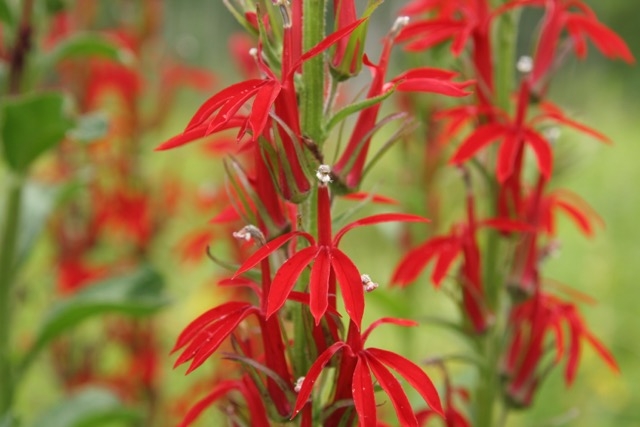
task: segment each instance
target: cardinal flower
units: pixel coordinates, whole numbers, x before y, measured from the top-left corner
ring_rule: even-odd
[[[313,364],[302,382],[295,406],[293,416],[297,415],[307,404],[315,383],[323,369],[338,352],[343,353],[337,380],[344,382],[336,387],[350,391],[361,427],[377,427],[375,392],[372,375],[376,378],[379,384],[391,400],[397,415],[399,424],[406,427],[418,427],[418,422],[407,397],[400,383],[390,370],[394,370],[416,390],[433,411],[444,417],[444,412],[436,389],[430,379],[422,369],[404,357],[390,351],[377,348],[364,348],[364,344],[372,331],[381,324],[388,323],[405,326],[416,326],[417,322],[401,319],[383,318],[371,324],[361,335],[356,324],[351,321],[346,342],[338,341],[322,353]]]
[[[293,254],[276,272],[269,294],[266,313],[268,318],[282,307],[304,269],[313,262],[310,278],[310,309],[317,325],[329,306],[329,294],[335,294],[335,284],[337,280],[343,296],[346,312],[359,328],[364,310],[364,297],[361,276],[357,268],[348,256],[338,248],[340,241],[346,232],[360,226],[393,221],[416,222],[427,222],[425,218],[413,215],[394,213],[374,215],[353,222],[344,227],[332,238],[329,188],[321,184],[318,189],[318,204],[317,215],[318,221],[317,240],[307,232],[295,231],[288,233],[269,242],[254,253],[236,272],[236,276],[246,272],[290,240],[298,236],[304,238],[309,245]]]

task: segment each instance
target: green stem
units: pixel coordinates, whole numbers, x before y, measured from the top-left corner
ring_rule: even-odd
[[[301,94],[301,125],[303,134],[309,138],[320,147],[323,139],[322,124],[323,120],[324,78],[324,55],[318,55],[304,63],[302,72],[303,90]],[[325,26],[325,10],[326,4],[325,0],[304,0],[303,7],[303,50],[307,51],[318,43],[324,38]]]
[[[10,351],[11,311],[11,292],[15,274],[16,254],[21,203],[23,187],[23,178],[16,176],[11,176],[9,180],[10,187],[6,206],[4,226],[2,232],[0,247],[0,415],[5,414],[11,407],[13,400],[15,388]]]
[[[494,427],[503,425],[507,413],[505,407],[499,415],[496,410],[500,395],[499,365],[507,323],[506,319],[508,312],[503,300],[505,280],[500,261],[501,249],[501,237],[499,232],[490,230],[486,241],[484,261],[484,280],[487,305],[495,317],[493,325],[479,341],[479,352],[483,357],[486,363],[484,367],[480,369],[476,394],[476,427]],[[517,17],[516,12],[511,11],[502,15],[498,24],[495,42],[497,46],[496,83],[496,103],[503,110],[509,112],[511,108],[511,93],[515,83],[515,57],[517,37],[517,30],[516,25]],[[498,187],[494,179],[494,185],[490,184],[491,206],[492,216],[497,215]]]

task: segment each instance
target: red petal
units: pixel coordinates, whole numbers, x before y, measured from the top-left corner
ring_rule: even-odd
[[[338,350],[339,350],[347,345],[343,342],[336,342],[325,350],[316,360],[310,368],[306,375],[297,398],[294,410],[291,418],[296,416],[307,402],[312,391],[313,386],[324,367]]]
[[[185,350],[183,354],[177,361],[175,365],[183,363],[188,360],[193,359],[186,373],[190,373],[198,367],[215,352],[222,343],[237,327],[239,323],[252,313],[257,312],[257,308],[253,307],[249,307],[248,309],[237,312],[216,323],[214,327],[210,327],[200,333]]]
[[[392,81],[396,81],[408,79],[436,79],[447,80],[455,77],[457,73],[447,70],[429,67],[417,67],[419,68],[414,68],[402,73],[394,78]]]
[[[449,163],[458,164],[464,162],[475,155],[479,151],[487,145],[504,136],[506,131],[503,125],[493,123],[478,127],[458,148]]]
[[[471,94],[472,93],[462,89],[469,84],[449,82],[437,79],[413,79],[402,81],[397,85],[396,90],[404,92],[427,92],[436,93],[448,96],[457,97],[463,97]]]
[[[418,423],[407,397],[399,382],[384,365],[377,360],[376,356],[369,351],[373,349],[368,349],[365,352],[369,366],[381,386],[392,401],[400,425],[404,427],[418,427]]]
[[[355,192],[341,196],[343,199],[360,201],[369,199],[373,202],[383,204],[398,205],[399,203],[397,200],[384,196],[363,192]]]
[[[448,237],[437,237],[426,242],[410,251],[405,255],[396,268],[391,279],[392,283],[404,286],[414,281],[426,266],[441,249],[442,245],[447,244],[452,239]]]
[[[155,151],[162,151],[174,148],[196,140],[205,137],[207,134],[207,130],[208,126],[204,123],[203,125],[196,127],[178,135],[173,137],[159,145],[159,146],[155,148]]]
[[[347,225],[337,232],[334,238],[334,246],[338,245],[340,240],[344,234],[354,228],[367,225],[371,225],[380,223],[400,221],[401,222],[430,222],[429,219],[416,215],[396,213],[388,213],[386,214],[382,214],[366,217],[351,223]]]
[[[204,123],[211,115],[231,98],[236,98],[247,93],[254,93],[263,85],[268,81],[260,79],[252,79],[246,81],[240,82],[232,85],[222,90],[210,98],[200,107],[186,127],[185,131],[188,131]]]
[[[525,132],[525,136],[530,145],[534,150],[541,173],[548,179],[550,178],[553,168],[553,155],[549,143],[536,132],[526,128]]]
[[[371,324],[364,332],[361,337],[361,340],[363,344],[367,339],[370,334],[374,330],[379,326],[383,324],[391,324],[409,327],[417,326],[418,322],[412,320],[396,318],[386,317],[379,319]]]
[[[576,207],[566,202],[561,200],[555,199],[554,204],[556,207],[564,211],[568,216],[576,225],[586,236],[593,236],[594,232],[593,228],[589,219],[585,214]]]
[[[194,405],[187,413],[181,422],[178,427],[188,427],[204,410],[215,402],[215,401],[224,396],[231,390],[239,388],[240,384],[237,380],[227,380],[218,383],[210,393]]]
[[[619,367],[613,356],[605,346],[594,336],[588,331],[584,331],[584,336],[591,345],[612,370],[619,374],[620,370]]]
[[[208,325],[238,311],[248,308],[251,304],[244,302],[231,301],[207,311],[191,322],[180,334],[172,351],[172,353],[184,346]]]
[[[363,18],[348,25],[333,33],[326,37],[316,45],[302,55],[298,64],[291,68],[294,70],[297,69],[301,63],[327,50],[331,46],[350,34],[359,26],[369,18]]]
[[[364,357],[358,357],[354,371],[352,381],[352,391],[355,408],[358,415],[359,425],[363,427],[376,427],[377,423],[375,395],[371,375],[366,361]]]
[[[364,309],[364,292],[359,272],[357,268],[349,258],[342,252],[338,249],[334,248],[331,252],[332,259],[331,264],[341,290],[344,302],[346,312],[355,324],[359,331],[361,324]]]
[[[432,280],[435,286],[439,288],[439,286],[451,267],[452,264],[460,253],[461,249],[458,245],[447,245],[442,248],[432,274]]]
[[[312,236],[308,233],[297,231],[292,231],[270,241],[260,248],[243,263],[236,272],[233,277],[235,277],[251,269],[261,261],[287,242],[294,237],[301,236],[305,238],[313,245],[315,242]]]
[[[623,39],[610,29],[594,19],[589,17],[575,14],[571,14],[567,20],[567,24],[578,28],[587,33],[594,44],[604,55],[610,58],[620,58],[628,63],[635,63],[634,57]]]
[[[486,226],[500,231],[511,232],[534,232],[535,228],[528,224],[519,221],[506,218],[491,218],[493,219],[488,219],[478,222],[478,226],[481,227]]]
[[[508,133],[505,138],[499,149],[496,170],[496,175],[499,182],[502,183],[510,176],[514,173],[514,167],[518,150],[521,146],[520,137],[513,133]]]
[[[266,85],[259,90],[254,100],[249,118],[249,120],[253,134],[253,139],[257,139],[259,135],[261,135],[266,125],[269,115],[270,110],[280,92],[281,87],[279,83],[274,81],[270,84]]]
[[[381,362],[395,370],[417,390],[428,405],[436,412],[444,417],[444,413],[438,393],[435,387],[430,379],[422,369],[407,359],[395,353],[385,350],[374,348],[370,348],[366,351]]]
[[[290,258],[278,269],[272,282],[268,297],[266,315],[267,319],[283,306],[296,283],[296,282],[302,272],[318,253],[318,248],[314,246],[302,249]]]
[[[328,248],[323,246],[317,254],[310,276],[310,310],[314,318],[317,326],[328,308],[329,277],[331,266],[331,261]]]

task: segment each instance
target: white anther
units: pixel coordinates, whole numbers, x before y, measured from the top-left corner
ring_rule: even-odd
[[[533,61],[531,57],[529,56],[524,55],[519,58],[516,65],[516,69],[521,73],[526,74],[524,73],[529,73],[532,71],[533,67]]]
[[[370,276],[366,274],[362,274],[361,277],[362,284],[366,292],[371,292],[379,287],[378,283],[373,282],[370,277]]]
[[[319,181],[323,184],[327,184],[331,182],[332,182],[331,175],[331,171],[330,166],[326,165],[320,165],[317,171],[316,176]]]
[[[255,226],[251,225],[247,225],[238,231],[232,233],[233,237],[239,240],[243,240],[247,242],[252,241],[250,240],[255,239],[260,246],[264,245],[266,243],[266,239],[260,229]]]
[[[296,381],[294,388],[295,393],[299,393],[301,389],[305,379],[304,375],[303,377],[299,377]]]
[[[401,16],[397,17],[392,27],[391,32],[393,34],[395,34],[399,31],[406,26],[407,26],[410,21],[410,20],[409,16]]]

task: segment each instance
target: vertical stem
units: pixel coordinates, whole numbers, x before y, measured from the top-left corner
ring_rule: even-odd
[[[11,290],[15,275],[16,252],[22,192],[22,178],[17,176],[11,176],[9,180],[10,186],[0,244],[0,416],[6,413],[10,408],[12,404],[15,386],[14,382],[10,352],[11,310]]]
[[[11,174],[8,180],[9,186],[5,214],[0,243],[0,418],[8,414],[12,406],[15,392],[15,380],[10,352],[11,324],[11,295],[12,287],[16,274],[16,253],[24,177],[19,175]],[[32,46],[32,27],[31,23],[34,4],[34,0],[24,0],[22,4],[21,15],[16,41],[11,53],[8,80],[8,95],[19,95],[22,89],[24,72],[28,56]]]
[[[494,313],[495,321],[484,337],[481,337],[478,349],[487,363],[480,373],[476,390],[476,427],[495,427],[497,423],[503,424],[507,414],[507,410],[504,406],[498,420],[496,412],[497,404],[500,398],[499,364],[503,343],[503,337],[507,326],[506,317],[508,313],[504,304],[504,291],[505,279],[502,275],[500,260],[501,247],[500,242],[501,234],[493,230],[489,232],[485,248],[484,280],[488,306]],[[495,51],[497,56],[496,71],[496,103],[503,111],[511,112],[511,103],[510,96],[515,83],[515,54],[517,39],[516,23],[517,17],[516,12],[512,11],[502,15],[497,25],[496,41],[497,47]],[[496,184],[492,193],[492,215],[496,215],[499,192]]]
[[[321,146],[322,142],[322,134],[324,87],[324,60],[323,55],[318,55],[304,63],[302,72],[303,90],[301,94],[301,124],[303,135],[307,136],[315,143]],[[325,26],[325,14],[326,0],[304,0],[303,7],[303,50],[307,51],[318,43],[324,38]]]

